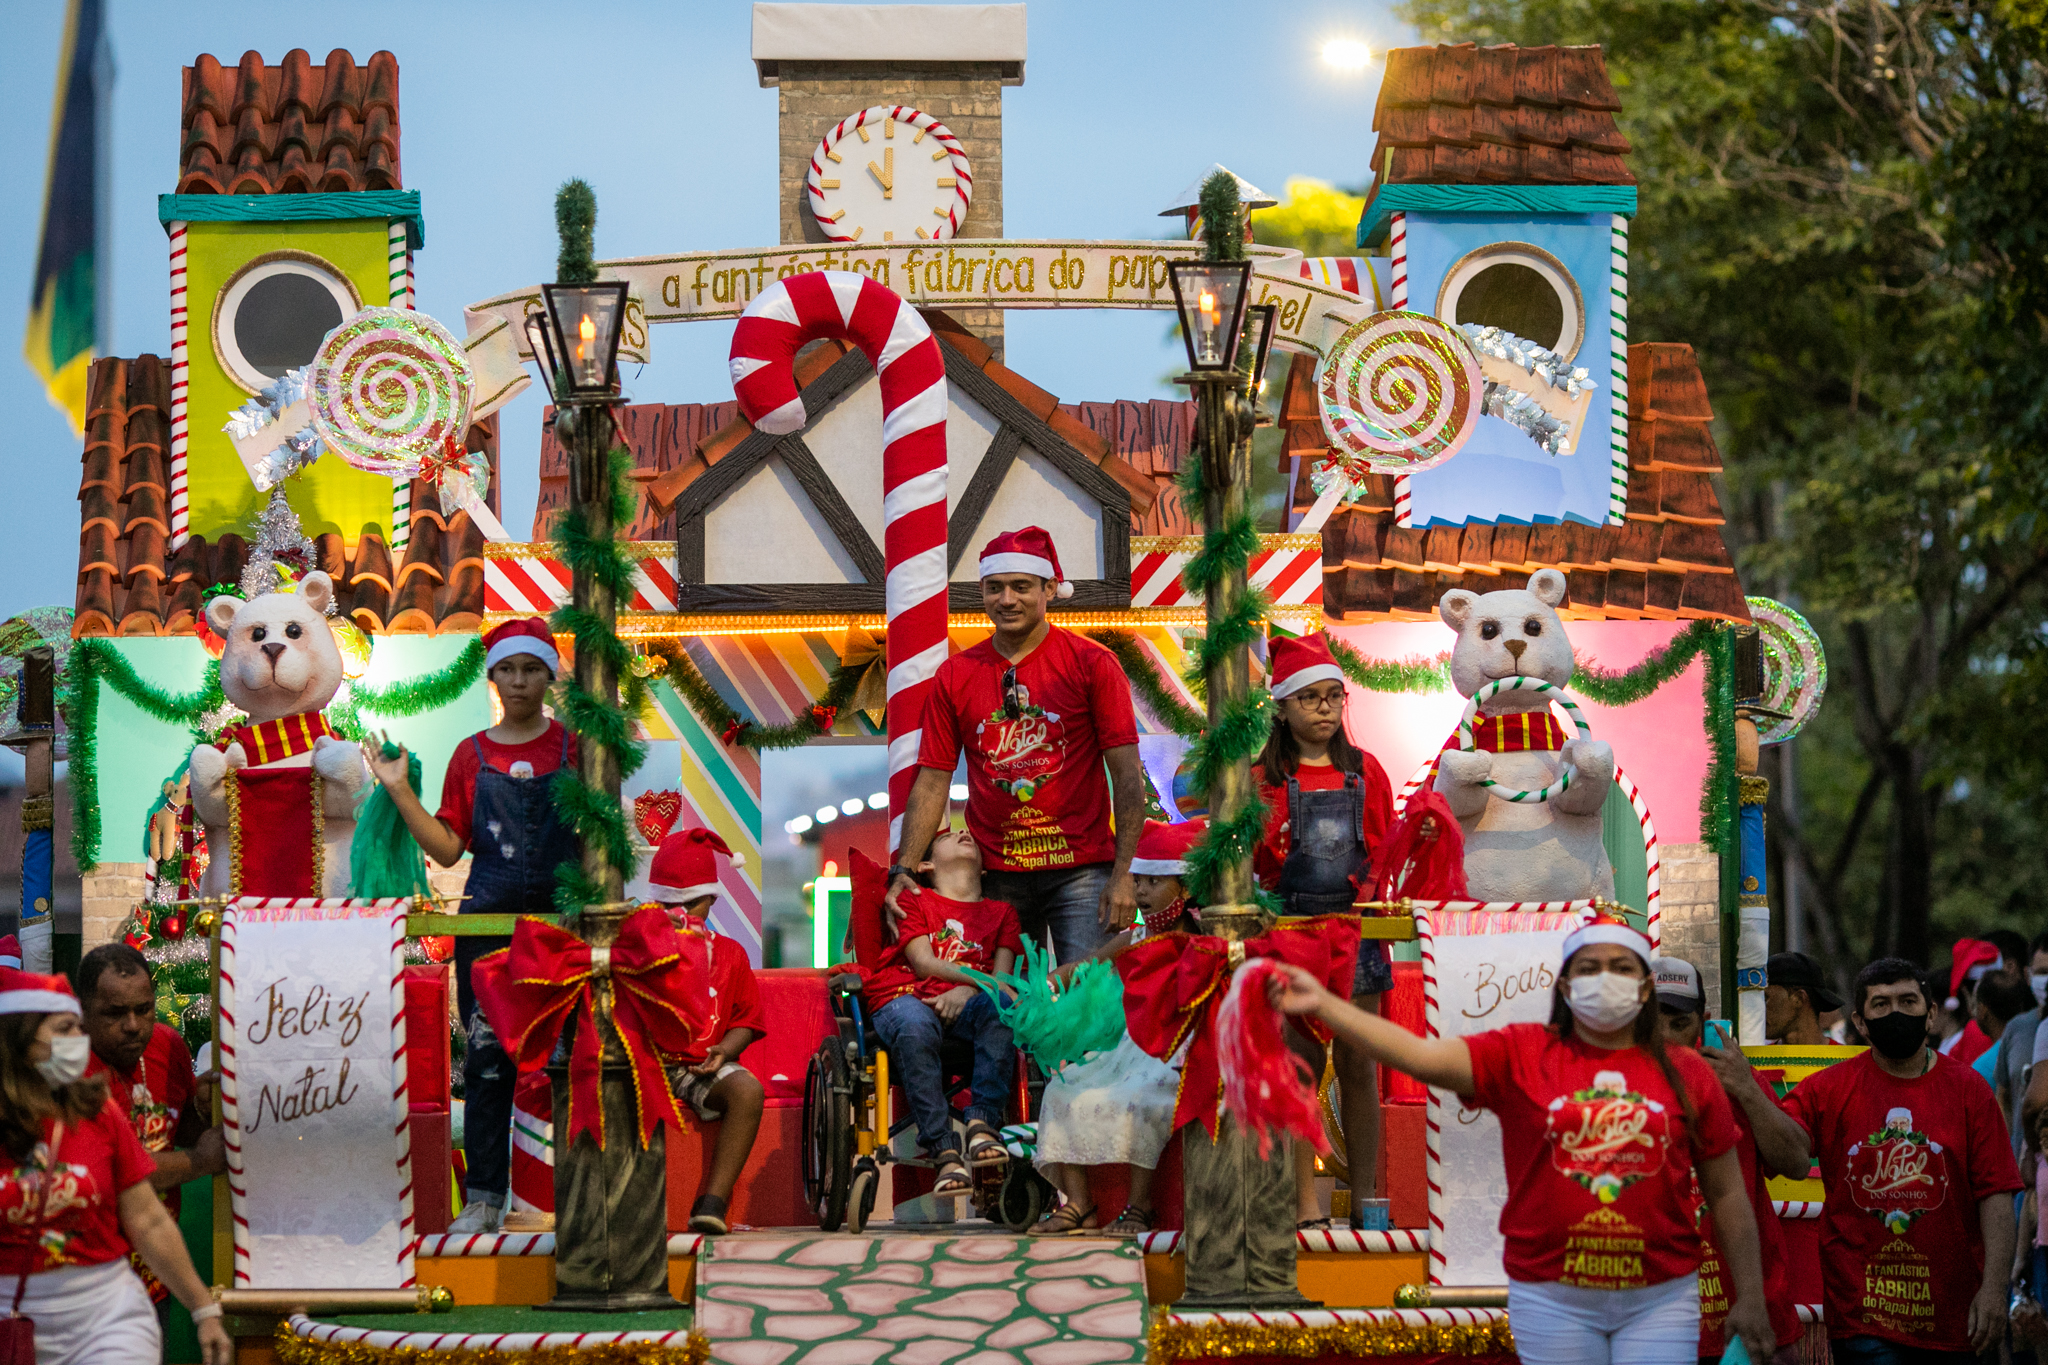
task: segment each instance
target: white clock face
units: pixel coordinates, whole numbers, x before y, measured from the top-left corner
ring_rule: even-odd
[[[932,116],[905,106],[875,106],[846,117],[827,133],[813,154],[807,178],[808,201],[817,223],[830,240],[870,244],[891,241],[950,239],[956,235],[971,203],[972,179],[968,160],[954,134]]]

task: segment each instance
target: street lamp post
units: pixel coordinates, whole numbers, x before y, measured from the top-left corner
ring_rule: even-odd
[[[603,1145],[586,1135],[558,1143],[555,1156],[556,1292],[546,1309],[611,1312],[677,1307],[668,1289],[665,1134],[660,1128],[643,1148],[631,1067],[613,1019],[608,955],[631,904],[621,901],[625,869],[615,865],[606,841],[584,835],[581,884],[595,902],[581,906],[572,926],[591,947],[593,1016],[569,1024],[598,1030]],[[543,286],[543,307],[525,326],[557,405],[553,428],[569,462],[571,510],[587,543],[608,544],[615,535],[612,453],[616,435],[613,407],[620,402],[615,359],[626,312],[627,284],[596,279],[588,242],[596,208],[587,186],[572,180],[557,198],[563,243],[557,283]],[[596,734],[578,734],[577,777],[596,803],[618,808],[621,788],[620,754]],[[614,634],[618,607],[616,588],[583,557],[571,556],[573,616]],[[587,696],[615,711],[620,703],[617,663],[599,648],[574,650],[574,685]],[[569,1134],[568,1033],[551,1066],[554,1132]]]

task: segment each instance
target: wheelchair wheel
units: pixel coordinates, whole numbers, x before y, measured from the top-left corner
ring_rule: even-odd
[[[1027,1161],[1013,1160],[1006,1166],[995,1204],[995,1219],[1014,1233],[1024,1233],[1039,1220],[1044,1206],[1041,1179]]]
[[[846,1213],[848,1229],[853,1234],[863,1233],[874,1210],[879,1180],[879,1170],[871,1160],[863,1158],[858,1164],[852,1176]]]
[[[805,1196],[823,1232],[837,1231],[845,1219],[851,1182],[854,1140],[852,1104],[853,1085],[842,1044],[835,1035],[823,1041],[807,1066],[803,1104],[803,1176]]]

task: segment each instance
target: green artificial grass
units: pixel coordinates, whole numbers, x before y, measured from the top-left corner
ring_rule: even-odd
[[[596,1313],[544,1311],[532,1306],[512,1305],[461,1306],[442,1314],[392,1313],[317,1315],[317,1320],[372,1330],[455,1333],[523,1333],[612,1331],[666,1331],[691,1327],[694,1314],[688,1309],[631,1313]]]

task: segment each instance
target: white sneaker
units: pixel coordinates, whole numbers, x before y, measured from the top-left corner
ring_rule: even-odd
[[[499,1231],[503,1215],[502,1206],[479,1201],[468,1202],[449,1225],[448,1232],[452,1235],[467,1235],[495,1233]]]

